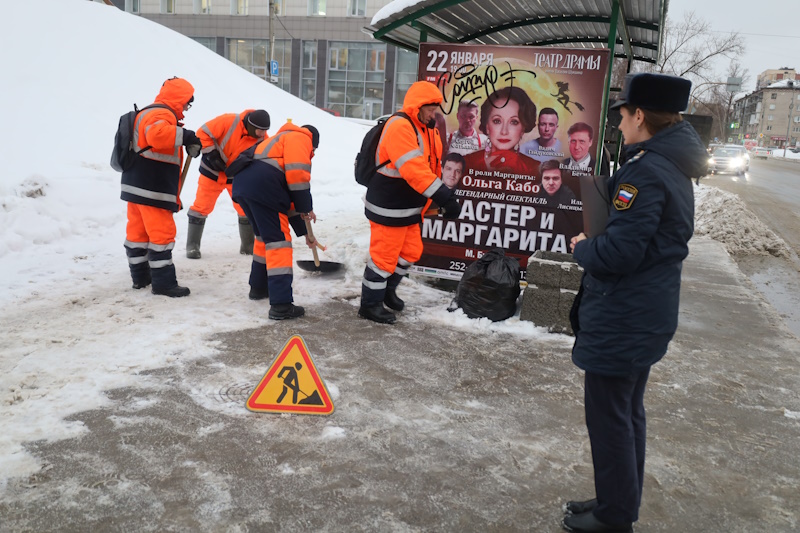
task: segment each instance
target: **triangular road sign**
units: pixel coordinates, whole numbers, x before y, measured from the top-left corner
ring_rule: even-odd
[[[316,368],[305,344],[300,336],[295,335],[288,341],[248,399],[246,405],[247,409],[256,412],[330,415],[334,410],[334,405]]]

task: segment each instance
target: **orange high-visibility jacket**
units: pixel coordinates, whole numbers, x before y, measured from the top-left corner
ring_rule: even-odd
[[[440,90],[431,82],[421,81],[412,84],[406,94],[402,110],[411,120],[417,129],[417,134],[406,118],[395,116],[390,118],[383,130],[377,151],[376,160],[382,162],[389,160],[389,164],[379,170],[370,182],[365,200],[365,213],[368,219],[386,226],[406,226],[419,223],[424,209],[430,199],[443,206],[453,193],[440,179],[442,146],[441,137],[436,127],[430,128],[420,122],[418,116],[420,108],[425,105],[441,103],[443,99]]]
[[[259,142],[259,139],[248,135],[245,123],[245,116],[254,110],[248,109],[239,114],[230,113],[221,115],[203,124],[197,131],[197,135],[201,142],[203,154],[217,150],[226,164],[230,164],[244,151]],[[200,169],[201,174],[222,184],[232,183],[233,179],[221,172],[211,169],[201,160]]]
[[[180,120],[184,117],[183,108],[193,96],[194,88],[188,81],[180,78],[173,78],[164,82],[154,103],[164,105],[170,108],[156,107],[144,110],[137,115],[134,125],[133,141],[140,151],[149,146],[147,151],[140,153],[131,169],[122,173],[122,199],[134,203],[153,206],[175,211],[179,209],[178,192],[181,166],[183,159],[183,129]]]
[[[284,176],[290,199],[294,205],[294,209],[299,213],[306,213],[313,210],[312,198],[310,190],[311,168],[311,160],[314,151],[311,131],[291,123],[285,123],[275,135],[260,142],[255,148],[253,155],[253,160],[265,163],[280,171]]]

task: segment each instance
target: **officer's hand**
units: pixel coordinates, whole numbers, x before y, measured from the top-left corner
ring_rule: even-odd
[[[575,247],[577,243],[588,238],[587,237],[582,231],[578,236],[573,237],[570,242],[570,251],[573,252]]]
[[[214,171],[221,172],[225,170],[227,166],[223,160],[221,155],[218,150],[214,150],[203,155],[203,160],[206,165]]]
[[[451,198],[441,207],[440,211],[442,214],[443,218],[450,219],[457,219],[461,211],[461,206],[455,198]]]

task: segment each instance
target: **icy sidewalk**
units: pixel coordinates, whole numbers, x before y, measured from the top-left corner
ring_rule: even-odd
[[[562,501],[592,496],[592,468],[582,409],[582,375],[570,362],[571,338],[559,335],[522,335],[482,330],[425,319],[430,311],[412,301],[396,326],[382,326],[356,318],[355,295],[312,305],[304,319],[217,336],[209,342],[220,350],[217,356],[180,359],[172,366],[142,374],[142,387],[109,390],[109,405],[72,417],[88,430],[78,438],[27,445],[45,467],[28,479],[10,479],[0,497],[3,530],[116,531],[467,531],[558,532]],[[638,533],[688,531],[797,531],[800,504],[795,492],[800,478],[800,348],[720,244],[707,238],[695,238],[685,268],[679,331],[665,359],[654,367],[646,399],[649,421],[647,472]],[[294,334],[302,334],[337,408],[331,417],[252,414],[243,403],[287,339]]]

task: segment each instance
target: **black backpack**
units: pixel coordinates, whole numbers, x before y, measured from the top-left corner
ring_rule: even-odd
[[[377,171],[387,165],[390,161],[385,161],[376,166],[375,161],[376,153],[381,136],[385,125],[392,116],[398,116],[406,118],[414,129],[415,134],[419,134],[413,122],[408,115],[402,112],[398,112],[385,119],[379,120],[377,124],[368,131],[363,140],[361,148],[355,159],[355,179],[357,183],[364,186],[368,186],[370,181]]]
[[[111,156],[110,163],[111,167],[116,171],[123,172],[129,170],[132,166],[137,156],[151,148],[151,146],[147,146],[138,153],[133,145],[133,136],[135,120],[139,112],[146,109],[158,107],[167,109],[174,113],[168,106],[161,104],[153,104],[140,110],[134,103],[134,110],[126,113],[121,116],[119,122],[118,129],[115,136],[114,145]]]

